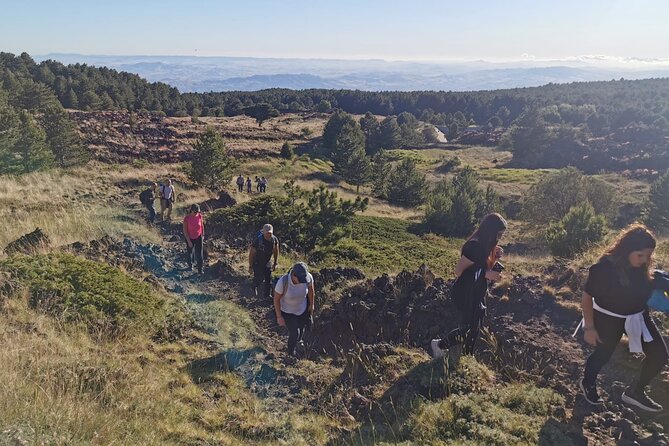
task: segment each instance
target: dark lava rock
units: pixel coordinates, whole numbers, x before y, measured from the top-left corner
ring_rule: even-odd
[[[41,249],[49,248],[51,244],[49,237],[39,228],[37,228],[32,232],[24,235],[7,245],[4,250],[7,255],[18,254],[33,254],[37,252]]]

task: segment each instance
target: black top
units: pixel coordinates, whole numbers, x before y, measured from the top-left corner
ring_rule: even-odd
[[[628,273],[629,284],[625,286],[621,282],[620,273],[615,265],[607,258],[590,267],[588,277],[584,288],[585,292],[592,296],[597,304],[602,308],[621,315],[627,315],[637,313],[645,310],[647,301],[652,290],[652,284],[647,275],[645,268],[631,268]]]
[[[481,269],[479,268],[487,269],[487,260],[490,253],[486,251],[484,245],[477,240],[468,240],[463,246],[461,253],[462,255],[474,263],[475,269]]]
[[[265,237],[260,233],[253,242],[251,246],[256,249],[256,253],[254,259],[254,264],[263,266],[269,264],[273,253],[274,247],[279,244],[277,236],[272,235],[270,240],[265,239]]]

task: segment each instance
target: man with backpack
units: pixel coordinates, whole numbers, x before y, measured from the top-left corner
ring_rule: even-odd
[[[154,206],[154,201],[156,197],[157,183],[153,182],[149,188],[141,192],[139,196],[140,201],[147,209],[149,213],[147,219],[149,223],[153,224],[155,220],[156,212]]]
[[[279,253],[279,243],[278,238],[273,235],[273,226],[266,223],[254,238],[249,249],[249,271],[253,276],[253,285],[256,296],[272,298],[271,290],[272,272],[276,269]]]
[[[161,184],[160,187],[161,221],[170,220],[176,193],[171,179],[168,179],[166,184]],[[168,213],[165,216],[165,211]]]

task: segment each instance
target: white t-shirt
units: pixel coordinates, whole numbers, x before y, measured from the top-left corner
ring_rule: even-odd
[[[171,199],[173,191],[174,191],[173,186],[167,185],[162,185],[161,188],[162,190],[163,198],[167,200]]]
[[[307,272],[307,283],[302,283],[294,284],[291,279],[290,272],[280,278],[275,285],[275,291],[283,295],[280,302],[282,311],[286,313],[297,315],[302,315],[307,309],[308,300],[307,296],[308,290],[308,285],[313,283],[313,278],[311,274]]]

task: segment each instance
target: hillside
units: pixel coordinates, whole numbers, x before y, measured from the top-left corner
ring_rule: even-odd
[[[138,113],[133,119],[126,112],[69,112],[97,160],[84,167],[0,178],[0,216],[23,221],[2,235],[2,247],[39,225],[51,241],[38,245],[38,254],[0,258],[2,308],[0,327],[3,344],[0,374],[6,384],[0,405],[0,442],[68,444],[395,444],[611,444],[612,439],[650,445],[666,443],[667,417],[640,414],[618,403],[623,384],[633,378],[639,363],[621,345],[600,383],[611,401],[600,411],[589,408],[578,395],[577,381],[587,349],[570,335],[579,319],[579,297],[586,267],[596,254],[590,252],[568,263],[554,263],[532,227],[513,219],[506,240],[508,277],[491,291],[489,331],[476,358],[464,357],[457,369],[426,355],[428,341],[455,326],[457,313],[447,296],[462,239],[423,233],[416,228],[423,210],[395,206],[372,196],[367,211],[351,220],[349,237],[309,254],[317,285],[317,317],[300,360],[285,357],[285,333],[276,325],[269,303],[253,296],[247,276],[244,235],[212,224],[222,211],[207,215],[207,272],[201,279],[184,268],[180,219],[189,203],[209,200],[212,194],[194,186],[182,171],[191,143],[207,126],[187,118],[170,118]],[[286,115],[258,125],[248,117],[200,119],[220,131],[240,162],[243,175],[263,174],[270,178],[269,196],[282,196],[282,182],[293,179],[304,189],[324,184],[344,198],[355,198],[355,188],[332,175],[332,163],[308,155],[326,121],[322,115]],[[444,144],[432,147],[389,151],[392,160],[413,159],[432,184],[455,173],[441,170],[442,162],[458,156],[507,200],[519,203],[532,185],[552,172],[504,167],[512,154],[492,147]],[[174,177],[178,195],[175,222],[146,226],[137,194],[149,180]],[[618,174],[599,175],[633,204],[647,195],[649,181]],[[669,404],[667,372],[653,384],[652,393],[662,404]],[[303,147],[304,153],[289,160],[275,156],[284,140]],[[284,271],[304,253],[286,248],[277,271]],[[669,250],[665,240],[656,254],[659,266],[669,264]],[[257,194],[230,193],[238,203],[253,203]],[[60,268],[72,269],[60,281],[43,280]],[[136,311],[136,293],[152,295]],[[51,294],[60,298],[47,305],[38,303]],[[314,130],[308,138],[301,130],[305,126]],[[666,334],[668,319],[660,316]]]

